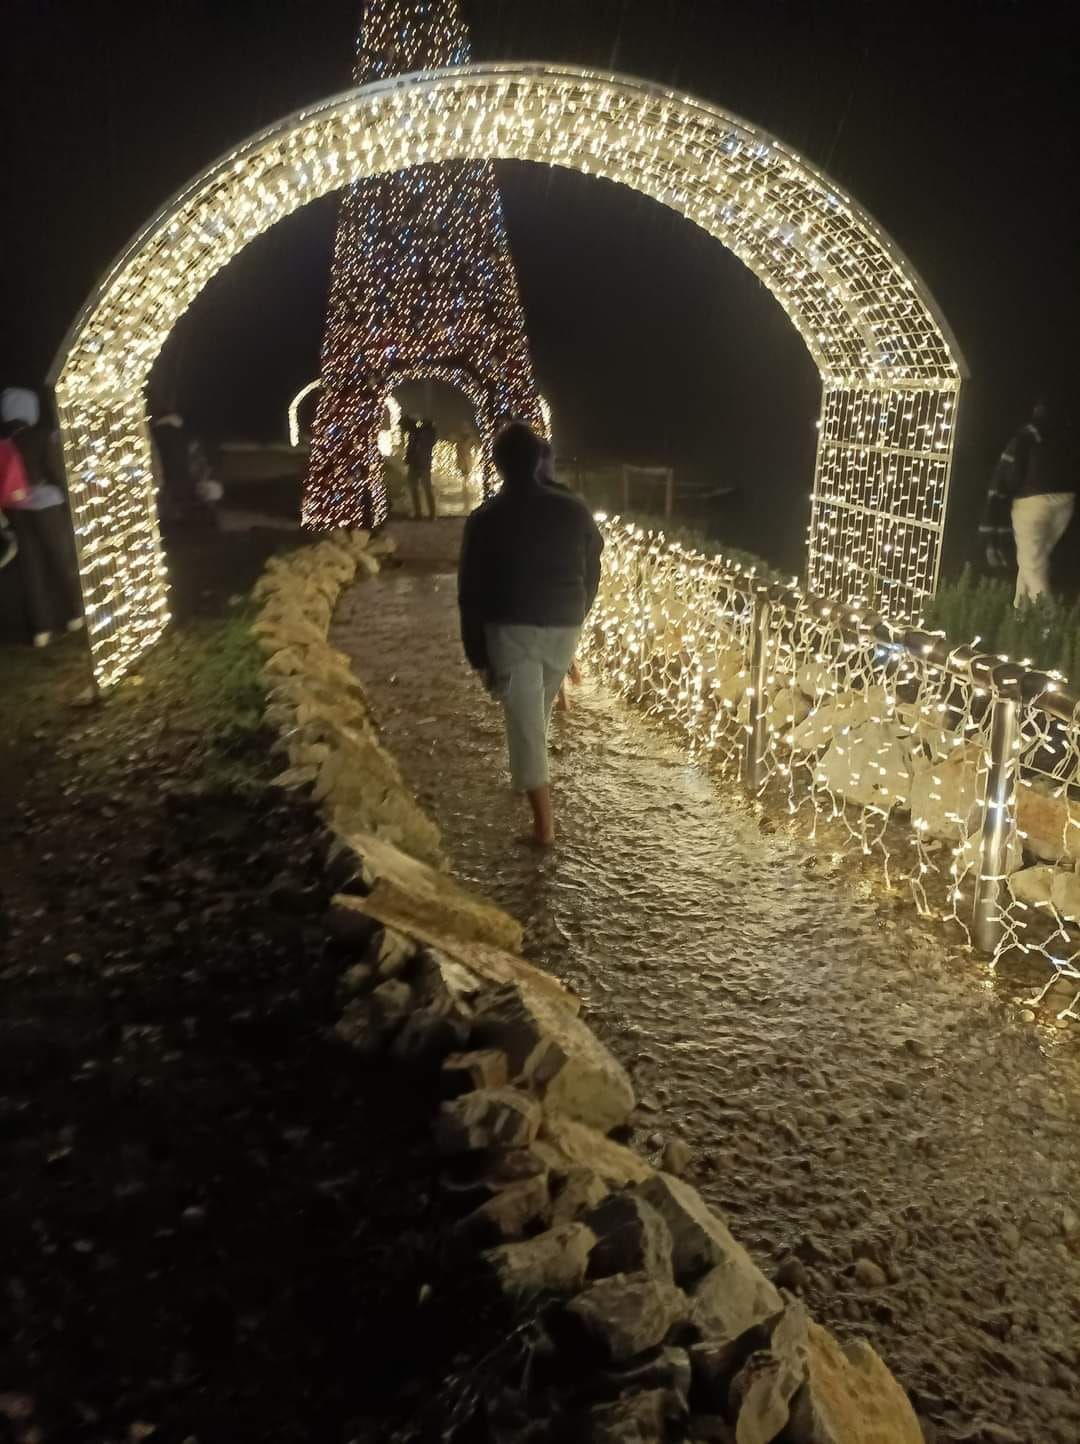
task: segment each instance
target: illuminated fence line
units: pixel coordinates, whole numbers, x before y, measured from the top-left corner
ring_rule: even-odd
[[[688,550],[656,533],[616,520],[605,522],[605,573],[584,645],[588,661],[620,694],[680,731],[692,755],[741,780],[756,795],[777,799],[841,851],[880,859],[890,885],[906,885],[921,913],[956,924],[968,942],[994,960],[1033,960],[1048,968],[1048,979],[1035,1000],[1063,1001],[1058,1017],[1080,1018],[1080,860],[1080,718],[1080,700],[1063,689],[1061,680],[850,606],[817,598],[796,588],[766,584],[750,569]]]

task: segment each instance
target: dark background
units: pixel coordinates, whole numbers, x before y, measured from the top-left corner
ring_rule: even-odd
[[[1077,65],[1066,4],[971,0],[889,6],[782,0],[464,0],[477,58],[559,59],[616,68],[696,91],[770,130],[830,172],[894,236],[932,288],[974,373],[963,398],[949,550],[966,555],[989,464],[1037,390],[1050,390],[1068,413],[1077,390],[1075,193]],[[113,0],[5,0],[5,221],[2,228],[0,384],[39,383],[87,291],[126,238],[179,186],[229,145],[306,101],[347,87],[359,5],[348,0],[190,0],[134,5]],[[817,375],[796,333],[766,291],[717,243],[654,203],[594,179],[510,164],[499,169],[540,382],[552,403],[562,451],[676,463],[687,477],[739,484],[745,493],[738,539],[789,565],[799,561],[818,401]],[[288,398],[317,372],[336,204],[328,197],[261,237],[209,286],[178,328],[162,360],[193,423],[210,437],[283,438]]]

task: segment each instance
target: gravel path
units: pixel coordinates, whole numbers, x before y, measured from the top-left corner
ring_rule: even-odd
[[[631,1070],[640,1095],[639,1141],[653,1149],[680,1135],[693,1149],[692,1175],[712,1203],[727,1211],[742,1239],[801,1283],[822,1321],[870,1337],[946,1438],[976,1418],[1016,1432],[970,1437],[1074,1444],[1080,1433],[1080,1107],[1075,1036],[1052,1047],[1005,1006],[977,967],[871,888],[828,879],[827,859],[772,825],[734,789],[687,765],[674,743],[594,684],[578,688],[574,713],[554,727],[561,846],[545,860],[511,844],[519,814],[506,789],[500,720],[461,661],[452,570],[444,560],[453,537],[450,525],[404,530],[405,567],[346,597],[333,639],[353,656],[387,740],[421,799],[441,826],[454,867],[527,923],[527,951],[582,993],[592,1022]]]

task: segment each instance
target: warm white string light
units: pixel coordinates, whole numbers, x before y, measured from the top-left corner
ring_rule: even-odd
[[[772,595],[768,625],[765,741],[761,789],[809,824],[807,833],[842,854],[878,860],[888,885],[905,884],[920,913],[957,925],[968,941],[973,887],[980,868],[980,822],[987,795],[992,723],[988,688],[957,661],[958,647],[943,656],[939,639],[919,645],[858,607],[822,604],[793,585]],[[754,571],[717,557],[705,557],[632,524],[600,517],[605,536],[605,564],[597,601],[584,635],[583,655],[604,681],[684,737],[692,754],[729,776],[739,770],[750,724],[754,598],[759,583]],[[1051,971],[1041,998],[1059,981],[1065,988],[1060,1018],[1080,1019],[1080,850],[1080,804],[1070,797],[1080,778],[1080,716],[1064,721],[1041,706],[1038,693],[1022,703],[1015,761],[1017,835],[1005,854],[1002,934],[994,962],[1013,949],[1042,959]],[[1040,692],[1051,699],[1061,688],[1052,677]],[[1037,860],[1024,869],[1022,847]]]
[[[103,686],[120,678],[167,622],[166,583],[153,494],[142,392],[148,373],[176,321],[215,274],[252,239],[301,206],[364,177],[450,160],[519,159],[559,165],[628,185],[677,210],[723,242],[769,287],[804,339],[823,377],[824,407],[810,545],[810,581],[858,601],[889,596],[898,614],[913,612],[935,577],[953,441],[952,420],[962,372],[954,346],[912,269],[853,202],[789,148],[718,108],[652,84],[575,68],[511,63],[467,66],[446,73],[379,83],[308,108],[232,151],[195,181],[144,230],[116,265],[77,321],[54,373],[96,675]],[[902,511],[891,538],[888,518]]]

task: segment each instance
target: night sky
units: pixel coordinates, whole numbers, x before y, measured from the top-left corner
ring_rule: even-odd
[[[831,173],[893,236],[928,282],[965,352],[974,377],[962,400],[950,552],[963,555],[991,461],[1038,389],[1051,392],[1068,412],[1077,390],[1076,58],[1065,4],[962,0],[889,5],[777,0],[463,0],[477,57],[564,60],[619,69],[697,92],[771,131]],[[359,5],[348,0],[186,0],[134,5],[103,0],[6,0],[3,107],[5,222],[2,230],[0,384],[39,383],[86,293],[126,239],[173,191],[230,145],[305,102],[347,87]],[[745,493],[739,539],[794,565],[799,559],[818,399],[816,370],[773,298],[719,244],[656,204],[600,181],[526,165],[506,165],[499,170],[539,378],[554,407],[562,451],[676,463],[691,477],[738,483]],[[288,398],[317,372],[336,205],[329,197],[259,239],[212,283],[178,328],[162,360],[192,421],[210,437],[281,438]]]

